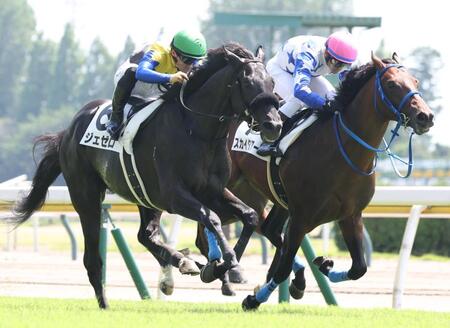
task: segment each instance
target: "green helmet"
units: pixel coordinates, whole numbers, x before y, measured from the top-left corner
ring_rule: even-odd
[[[200,32],[196,32],[183,30],[175,34],[171,43],[172,48],[173,48],[182,55],[188,57],[199,59],[206,56],[207,49],[206,42],[204,36]]]

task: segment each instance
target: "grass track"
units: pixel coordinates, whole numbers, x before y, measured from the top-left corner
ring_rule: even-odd
[[[109,327],[175,327],[179,328],[188,327],[227,327],[231,328],[246,327],[281,327],[285,328],[298,327],[311,327],[315,328],[326,327],[340,328],[359,327],[381,327],[385,328],[404,327],[412,328],[419,327],[450,327],[450,313],[444,313],[404,310],[380,309],[367,310],[355,309],[346,309],[335,307],[321,307],[290,305],[263,305],[257,312],[245,313],[241,310],[240,304],[228,304],[206,303],[199,304],[153,301],[110,301],[110,310],[104,311],[98,310],[96,302],[91,300],[69,300],[57,299],[0,297],[0,327]]]

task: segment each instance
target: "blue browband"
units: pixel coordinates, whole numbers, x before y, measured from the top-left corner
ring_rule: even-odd
[[[415,95],[422,96],[417,90],[413,90],[405,94],[397,109],[385,94],[381,82],[381,78],[387,70],[393,67],[400,68],[404,66],[396,64],[389,64],[381,70],[377,70],[375,80],[374,105],[375,109],[380,112],[377,105],[377,94],[390,111],[395,114],[397,123],[395,127],[391,132],[392,135],[388,143],[383,137],[385,148],[376,148],[368,144],[346,126],[340,112],[335,111],[333,119],[333,125],[336,137],[341,153],[346,161],[351,167],[353,170],[362,175],[368,176],[372,175],[375,171],[378,155],[378,153],[386,153],[389,158],[394,169],[397,175],[403,178],[407,178],[411,173],[413,165],[412,154],[412,137],[414,133],[413,131],[409,138],[409,144],[408,148],[409,154],[409,158],[408,163],[395,154],[390,151],[390,146],[393,141],[398,136],[398,131],[401,126],[407,127],[408,119],[401,111],[405,104]],[[370,172],[363,171],[355,165],[348,155],[343,146],[339,130],[339,125],[351,138],[367,149],[376,153],[373,166]],[[401,175],[392,159],[396,159],[407,165],[408,169],[406,175]]]

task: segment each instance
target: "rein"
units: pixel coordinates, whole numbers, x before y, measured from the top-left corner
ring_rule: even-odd
[[[398,131],[401,126],[406,127],[408,120],[405,114],[400,111],[409,100],[416,95],[421,96],[420,92],[413,90],[407,93],[402,99],[397,109],[385,94],[381,82],[381,78],[387,70],[393,67],[399,68],[404,66],[393,64],[389,64],[381,70],[377,70],[375,80],[374,104],[375,110],[379,113],[381,113],[377,105],[377,94],[390,111],[395,114],[397,123],[395,127],[391,132],[392,135],[388,143],[383,136],[384,148],[376,148],[370,145],[348,128],[344,122],[341,113],[337,111],[334,112],[333,122],[333,126],[340,151],[343,157],[353,170],[359,174],[366,176],[372,175],[375,171],[376,166],[379,153],[385,153],[389,158],[395,172],[399,177],[404,178],[409,177],[412,171],[413,164],[412,143],[413,131],[410,135],[408,148],[409,152],[408,158],[409,156],[408,162],[404,161],[390,150],[390,146],[395,138],[399,136]],[[339,126],[354,140],[367,149],[376,153],[373,166],[370,172],[366,172],[357,167],[345,150],[342,141],[339,130]],[[406,175],[401,175],[394,162],[393,157],[407,165],[408,169]]]
[[[226,120],[236,120],[240,118],[240,115],[236,114],[228,116],[226,115],[219,115],[195,111],[190,108],[185,104],[183,99],[184,97],[184,90],[186,86],[187,82],[188,81],[184,81],[180,90],[179,98],[180,102],[184,108],[185,109],[190,112],[194,114],[213,119],[220,121],[218,122],[223,122]]]
[[[194,110],[188,107],[184,102],[184,91],[188,81],[184,80],[182,86],[180,90],[179,98],[180,102],[185,109],[190,112],[194,114],[202,116],[208,118],[214,119],[222,123],[227,120],[240,120],[242,115],[238,114],[228,115],[221,115],[199,112]],[[255,62],[262,63],[259,59],[247,59],[243,61],[244,65]],[[244,113],[246,117],[251,116],[249,110],[245,107]],[[228,84],[227,87],[232,88],[233,84]],[[234,83],[238,84],[239,82],[237,79]],[[252,120],[253,122],[253,117]]]

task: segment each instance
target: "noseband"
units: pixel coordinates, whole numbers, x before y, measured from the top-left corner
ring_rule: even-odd
[[[401,126],[406,127],[409,120],[405,114],[401,112],[405,104],[415,95],[421,96],[420,92],[416,90],[412,90],[404,96],[397,107],[395,107],[385,93],[381,83],[381,77],[392,67],[400,68],[404,66],[396,64],[389,64],[381,70],[377,70],[375,80],[374,105],[376,111],[381,115],[381,111],[378,109],[377,102],[377,96],[379,96],[382,101],[390,111],[394,113],[397,123],[395,127],[391,132],[392,135],[388,143],[383,137],[385,148],[376,148],[368,144],[346,126],[343,120],[341,112],[336,111],[334,112],[333,125],[339,148],[343,157],[353,170],[359,174],[366,176],[372,175],[375,171],[376,166],[379,153],[386,153],[389,158],[394,169],[397,175],[402,178],[406,178],[409,177],[412,171],[413,164],[412,155],[412,137],[414,132],[411,133],[409,139],[409,157],[408,162],[405,161],[391,151],[390,146],[395,138],[399,136],[398,131]],[[354,140],[367,149],[376,153],[373,166],[370,172],[363,171],[356,166],[350,158],[343,146],[339,130],[339,126]],[[394,162],[393,163],[393,158],[402,162],[408,166],[407,174],[401,175]]]

